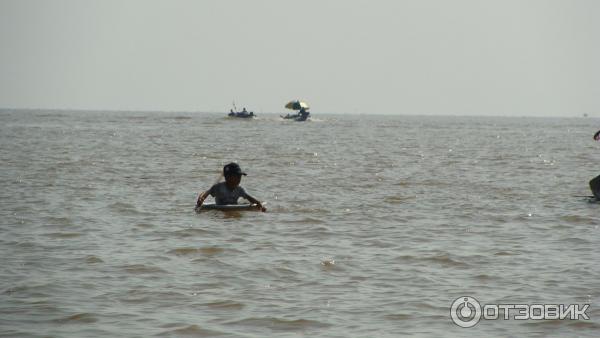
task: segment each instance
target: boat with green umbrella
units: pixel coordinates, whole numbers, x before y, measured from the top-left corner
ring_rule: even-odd
[[[285,116],[280,116],[284,119],[292,119],[296,121],[306,121],[311,114],[307,111],[310,109],[309,105],[305,102],[298,100],[288,102],[285,106],[285,108],[293,110],[298,112],[291,114],[289,113]]]

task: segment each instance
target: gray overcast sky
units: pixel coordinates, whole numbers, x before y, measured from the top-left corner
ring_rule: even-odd
[[[580,116],[584,113],[600,117],[600,1],[592,0],[453,0],[309,0],[297,1],[275,0],[127,0],[38,0],[0,0],[0,108],[27,108],[195,111],[227,111],[233,101],[256,112],[282,112],[287,100],[299,98],[310,102],[313,113],[362,113]]]

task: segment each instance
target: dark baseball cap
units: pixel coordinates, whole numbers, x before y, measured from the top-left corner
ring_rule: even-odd
[[[240,167],[237,163],[232,162],[224,166],[223,170],[223,174],[224,176],[233,175],[247,175],[244,171],[243,173]]]

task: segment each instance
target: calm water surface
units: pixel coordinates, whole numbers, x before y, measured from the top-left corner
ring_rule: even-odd
[[[0,337],[399,337],[465,337],[469,336],[522,337],[600,337],[600,206],[572,195],[589,195],[587,182],[599,173],[600,144],[590,138],[600,126],[599,119],[317,115],[311,123],[286,122],[271,114],[252,121],[229,119],[217,114],[20,111],[0,110],[0,257]],[[591,304],[588,321],[483,321],[468,330],[453,324],[448,314],[451,303],[460,296],[475,296],[482,304],[503,303]],[[241,184],[254,197],[267,201],[268,213],[193,212],[196,193],[212,186],[224,164],[236,160],[248,174]]]

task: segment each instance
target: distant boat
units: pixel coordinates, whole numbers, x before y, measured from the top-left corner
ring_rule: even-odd
[[[231,111],[228,115],[229,117],[242,118],[253,118],[257,116],[252,112],[248,112],[244,111],[240,112],[235,112]]]
[[[244,109],[240,112],[235,111],[232,109],[231,109],[229,114],[228,115],[229,117],[242,118],[253,118],[257,116],[252,112],[248,112],[245,107]],[[234,108],[236,108],[234,102]]]
[[[299,112],[292,114],[288,114],[285,116],[281,115],[282,118],[287,119],[292,119],[296,121],[306,121],[310,115],[310,112],[307,110],[310,109],[309,105],[305,102],[297,100],[288,102],[285,106],[285,108],[297,111]]]
[[[310,116],[310,113],[306,112],[304,113],[288,114],[284,116],[285,115],[280,115],[281,118],[286,119],[291,119],[298,122],[307,121]]]

